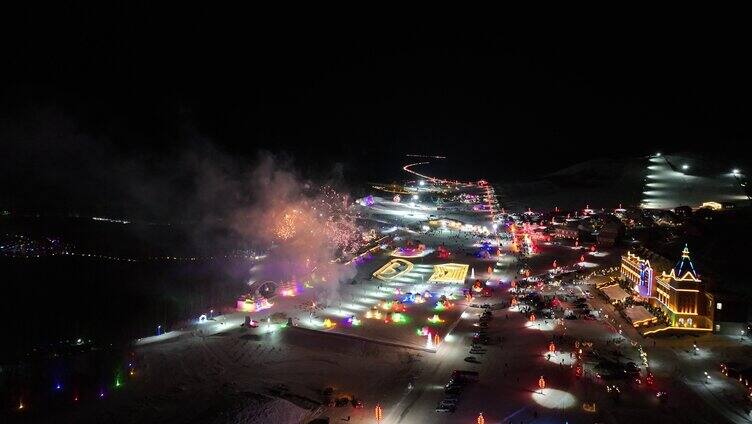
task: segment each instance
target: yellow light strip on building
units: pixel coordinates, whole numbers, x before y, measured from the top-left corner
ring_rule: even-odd
[[[679,289],[672,286],[668,286],[675,291],[686,292],[699,292],[699,290],[695,289]]]
[[[708,332],[712,332],[712,328],[698,328],[676,327],[664,327],[666,328],[662,328],[654,330],[647,331],[642,335],[644,336],[668,330],[694,331]]]

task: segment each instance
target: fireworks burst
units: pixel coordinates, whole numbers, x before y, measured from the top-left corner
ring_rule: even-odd
[[[314,193],[309,193],[312,197],[300,199],[294,206],[285,208],[283,212],[278,214],[273,227],[275,238],[280,241],[287,242],[294,242],[299,238],[302,243],[308,236],[324,238],[337,255],[353,255],[368,242],[375,238],[375,231],[363,229],[356,224],[356,217],[352,212],[352,206],[349,202],[349,196],[341,194],[328,186],[324,186]]]
[[[290,239],[295,236],[296,232],[296,223],[299,213],[297,210],[292,210],[291,212],[285,213],[276,228],[275,231],[277,237],[282,240],[286,240]]]

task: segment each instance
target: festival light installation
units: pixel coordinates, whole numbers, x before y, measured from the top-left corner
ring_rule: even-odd
[[[376,421],[379,423],[382,421],[383,417],[383,412],[381,406],[378,404],[377,404],[374,411]]]
[[[257,312],[266,309],[271,308],[274,304],[264,297],[260,295],[250,296],[252,295],[242,295],[238,300],[236,305],[238,310],[244,312]]]
[[[556,349],[555,345],[553,341],[552,341],[549,343],[548,350],[550,353],[554,353],[556,350]]]
[[[485,424],[485,420],[482,411],[477,418],[476,423],[477,424]]]
[[[358,326],[362,323],[361,322],[355,315],[352,316],[348,318],[348,323],[353,326]]]
[[[371,319],[380,319],[382,318],[382,314],[378,309],[374,308],[370,309],[372,310],[367,311],[366,316],[366,318]]]
[[[432,323],[435,324],[446,322],[444,320],[440,318],[438,314],[434,314],[433,317],[428,318],[427,320]]]
[[[532,322],[534,322],[536,319],[536,315],[533,313],[532,312],[529,318],[529,321]]]
[[[429,349],[434,349],[434,345],[433,342],[430,331],[426,336],[426,348]]]
[[[543,376],[540,376],[539,380],[538,381],[538,385],[539,389],[544,390],[546,386],[546,382]]]
[[[326,329],[330,329],[335,327],[337,325],[331,319],[327,318],[324,321],[324,326]]]
[[[480,280],[476,280],[473,285],[472,290],[477,293],[480,293],[483,289],[483,284]]]

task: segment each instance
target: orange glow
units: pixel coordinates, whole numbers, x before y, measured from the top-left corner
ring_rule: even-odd
[[[383,419],[383,412],[381,406],[378,404],[377,404],[374,411],[376,421],[379,422]]]
[[[476,424],[485,424],[485,420],[482,412],[481,412],[478,417],[476,422],[478,423]]]

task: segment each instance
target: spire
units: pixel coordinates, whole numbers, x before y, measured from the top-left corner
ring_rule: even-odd
[[[695,279],[698,279],[698,277],[691,260],[689,250],[686,243],[682,253],[681,258],[677,264],[675,270],[675,274],[677,278],[681,278],[688,273]]]

